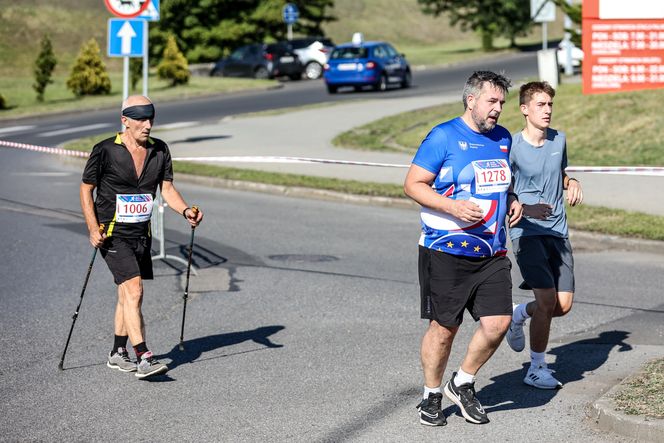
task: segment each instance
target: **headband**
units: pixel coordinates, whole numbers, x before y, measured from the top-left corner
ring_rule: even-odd
[[[155,110],[153,104],[149,104],[145,105],[141,105],[131,106],[126,108],[122,110],[122,116],[135,120],[150,120],[154,119],[155,114]]]

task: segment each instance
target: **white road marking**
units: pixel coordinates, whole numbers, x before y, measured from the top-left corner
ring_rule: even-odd
[[[156,125],[156,129],[160,130],[165,129],[176,129],[190,127],[194,126],[199,124],[199,122],[193,121],[187,121],[183,122],[178,122],[167,124],[160,125]]]
[[[0,134],[2,134],[14,132],[18,132],[28,130],[36,127],[33,125],[24,125],[22,126],[17,126],[2,128],[0,128]]]
[[[10,175],[25,176],[49,177],[62,177],[74,175],[74,173],[68,172],[11,172]]]
[[[113,126],[109,123],[98,123],[100,124],[95,124],[84,126],[80,126],[69,128],[53,131],[46,132],[39,134],[39,137],[46,137],[65,134],[85,131],[87,130],[98,129],[106,127]]]

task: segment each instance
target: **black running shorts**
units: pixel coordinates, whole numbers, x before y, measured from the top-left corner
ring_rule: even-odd
[[[132,278],[139,276],[144,280],[153,279],[153,274],[151,254],[151,237],[129,238],[114,237],[112,236],[106,239],[100,250],[114,278],[115,283],[118,285]]]
[[[484,259],[452,255],[419,246],[419,276],[421,292],[421,318],[435,320],[442,326],[451,327],[459,326],[463,320],[464,309],[467,309],[476,322],[483,316],[512,315],[512,299],[511,262],[507,256],[496,256]]]
[[[525,236],[512,240],[513,250],[525,284],[520,285],[521,290],[534,288],[541,289],[555,288],[557,292],[575,292],[574,263],[571,244],[568,239],[549,235],[538,235],[536,236]]]

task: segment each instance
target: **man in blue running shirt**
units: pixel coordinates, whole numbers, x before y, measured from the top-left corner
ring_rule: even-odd
[[[465,85],[463,93],[464,114],[434,127],[421,144],[413,160],[404,183],[405,193],[422,206],[421,215],[422,232],[419,243],[419,276],[421,291],[421,317],[431,321],[421,343],[421,359],[424,375],[424,394],[418,409],[421,424],[439,427],[447,423],[441,407],[441,385],[454,338],[461,324],[466,308],[478,324],[460,368],[443,387],[445,395],[458,406],[467,422],[482,424],[490,421],[475,394],[475,375],[497,349],[510,324],[512,309],[511,263],[506,254],[506,233],[505,219],[509,216],[509,227],[521,219],[522,208],[511,188],[512,177],[509,162],[509,154],[512,140],[509,131],[497,124],[511,81],[502,75],[486,71],[472,73]]]

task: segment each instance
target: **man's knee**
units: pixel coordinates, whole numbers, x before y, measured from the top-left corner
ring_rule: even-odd
[[[536,310],[545,315],[549,317],[552,317],[558,305],[558,301],[556,292],[554,288],[548,288],[546,289],[534,289],[536,300]]]
[[[567,292],[562,292],[558,294],[558,298],[554,314],[555,317],[560,317],[565,315],[571,311],[573,303],[573,293]]]
[[[480,326],[485,336],[492,340],[501,340],[506,333],[509,327],[511,321],[511,317],[502,315],[500,316],[494,316],[482,317],[480,320]]]
[[[452,340],[456,334],[458,330],[458,326],[451,327],[440,325],[436,320],[431,320],[429,326],[427,333],[434,341],[441,343],[445,343]]]
[[[122,283],[119,287],[121,296],[120,297],[121,303],[126,304],[132,306],[137,306],[141,304],[143,293],[143,289],[142,282],[140,277],[135,277]]]

